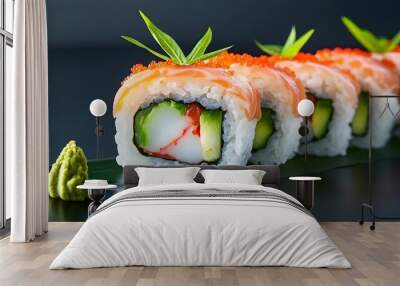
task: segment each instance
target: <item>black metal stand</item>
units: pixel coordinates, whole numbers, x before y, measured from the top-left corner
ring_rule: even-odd
[[[296,198],[309,210],[311,210],[314,206],[314,196],[315,188],[314,190],[315,183],[313,180],[307,181],[302,181],[298,180],[300,181],[296,181]]]
[[[364,211],[365,209],[369,209],[372,220],[372,224],[370,225],[370,229],[373,230],[375,230],[375,225],[376,219],[374,206],[368,203],[362,203],[361,208],[361,215],[359,223],[361,225],[363,225],[364,221]]]
[[[97,208],[101,205],[103,199],[104,199],[106,191],[105,189],[89,189],[88,192],[88,197],[93,201],[89,204],[88,209],[88,216],[89,216],[94,212],[98,209]]]
[[[314,206],[315,188],[315,181],[319,181],[322,179],[319,177],[312,177],[306,176],[304,177],[300,176],[297,176],[293,177],[289,177],[289,180],[294,181],[295,181],[296,185],[296,199],[301,203],[302,203],[305,208],[309,210],[312,210]]]
[[[363,225],[364,219],[365,210],[369,210],[370,215],[372,220],[371,221],[370,230],[375,230],[376,219],[383,220],[395,220],[400,218],[392,217],[380,217],[376,215],[374,206],[372,198],[372,134],[373,130],[371,126],[373,114],[372,113],[373,109],[372,108],[372,100],[376,98],[380,98],[380,99],[384,98],[387,100],[387,104],[385,108],[382,112],[378,119],[388,110],[389,110],[394,117],[398,117],[399,113],[396,114],[391,110],[389,100],[391,98],[400,98],[399,96],[393,95],[370,95],[369,98],[369,118],[368,122],[369,136],[369,145],[368,168],[368,201],[366,204],[365,202],[361,204],[361,214],[359,222],[360,225]]]

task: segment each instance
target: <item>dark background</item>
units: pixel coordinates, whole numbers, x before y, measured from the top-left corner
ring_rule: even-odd
[[[48,18],[49,60],[50,163],[54,162],[63,146],[71,139],[75,139],[84,150],[89,159],[95,157],[94,119],[87,110],[92,99],[99,98],[105,100],[108,106],[108,111],[103,120],[106,132],[103,142],[103,157],[113,157],[117,154],[113,136],[115,132],[112,110],[113,99],[122,79],[128,74],[131,66],[136,63],[148,63],[153,57],[143,50],[133,46],[119,38],[120,35],[131,35],[155,48],[155,44],[138,15],[137,10],[141,9],[160,27],[172,35],[181,45],[185,52],[189,50],[209,26],[213,28],[214,40],[209,49],[220,48],[234,43],[233,51],[260,54],[254,43],[254,39],[271,43],[280,43],[284,41],[293,23],[300,34],[311,28],[316,28],[316,33],[304,50],[311,51],[324,47],[347,46],[358,46],[339,21],[342,15],[348,16],[361,25],[369,28],[379,35],[392,36],[400,29],[400,1],[349,1],[341,0],[333,1],[311,0],[306,1],[274,0],[263,1],[247,0],[226,1],[210,0],[196,1],[126,0],[50,0],[47,2]]]

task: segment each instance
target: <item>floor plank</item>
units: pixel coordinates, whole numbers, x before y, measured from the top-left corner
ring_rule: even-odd
[[[398,273],[400,273],[400,222],[379,222],[376,231],[372,232],[368,229],[368,225],[361,226],[353,222],[341,222],[321,223],[324,229],[352,263],[353,268],[348,270],[334,269],[314,269],[279,267],[129,267],[77,270],[64,270],[52,271],[48,270],[49,265],[58,253],[63,249],[83,223],[60,222],[49,224],[49,233],[29,244],[10,244],[8,238],[0,240],[0,285],[5,286],[30,285],[28,286],[43,285],[82,285],[86,286],[95,285],[175,286],[185,285],[202,286],[214,286],[218,285],[237,286],[294,285],[315,286],[324,285],[385,286],[398,285]]]

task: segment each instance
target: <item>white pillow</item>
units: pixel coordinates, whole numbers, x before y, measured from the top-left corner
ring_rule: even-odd
[[[135,170],[139,177],[138,186],[153,185],[176,184],[195,183],[194,179],[201,168],[195,167],[171,168],[156,168],[137,167]]]
[[[210,169],[208,170],[203,170],[199,173],[201,173],[205,180],[205,184],[216,183],[227,183],[242,184],[257,185],[261,185],[264,176],[266,172],[261,170],[218,170]]]

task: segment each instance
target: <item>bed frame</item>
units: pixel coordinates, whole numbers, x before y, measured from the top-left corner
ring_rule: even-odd
[[[271,187],[279,189],[280,185],[280,170],[278,166],[274,165],[259,165],[241,166],[227,165],[223,166],[205,165],[175,165],[155,166],[133,165],[128,165],[123,167],[123,177],[124,187],[127,188],[137,186],[139,178],[135,170],[133,170],[137,167],[158,168],[165,168],[188,167],[193,167],[193,166],[201,168],[202,170],[207,169],[230,170],[247,170],[251,169],[264,170],[266,173],[263,178],[262,183],[263,186]],[[195,181],[203,184],[204,180],[200,173],[195,177]]]

